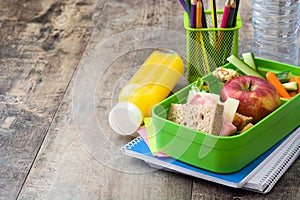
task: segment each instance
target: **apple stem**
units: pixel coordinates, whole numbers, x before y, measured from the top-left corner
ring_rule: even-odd
[[[252,84],[252,80],[250,80],[249,86],[248,90],[249,89],[250,92],[251,90]]]

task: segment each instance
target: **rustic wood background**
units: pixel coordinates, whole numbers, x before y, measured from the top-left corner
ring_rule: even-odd
[[[74,0],[42,0],[38,1],[20,0],[0,0],[0,114],[0,199],[146,199],[300,199],[300,163],[298,159],[284,175],[269,194],[263,195],[239,189],[234,189],[207,181],[151,168],[141,161],[122,155],[119,151],[120,147],[130,141],[132,137],[119,136],[110,129],[107,118],[112,105],[116,102],[116,96],[121,86],[154,48],[168,48],[176,51],[185,57],[185,31],[183,27],[183,10],[178,0],[150,0],[146,1],[130,0],[117,1],[113,0],[84,1]],[[243,26],[239,33],[239,53],[250,51],[253,32],[251,21],[251,1],[241,1],[240,10]],[[217,9],[222,9],[225,1],[218,1]],[[186,84],[184,77],[177,87]],[[298,42],[300,45],[300,34],[298,34]],[[204,1],[207,8],[208,1]]]

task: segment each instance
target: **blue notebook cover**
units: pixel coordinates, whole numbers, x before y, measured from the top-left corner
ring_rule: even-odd
[[[226,174],[222,174],[216,173],[199,168],[180,161],[169,157],[159,157],[153,156],[149,148],[146,143],[141,137],[137,137],[122,148],[123,154],[131,156],[143,160],[151,166],[161,169],[172,171],[189,175],[232,187],[238,188],[242,188],[249,179],[266,163],[273,157],[271,156],[277,153],[284,144],[291,138],[294,132],[292,132],[268,150],[263,154],[249,164],[240,170],[234,173]],[[295,131],[294,135],[299,133]]]

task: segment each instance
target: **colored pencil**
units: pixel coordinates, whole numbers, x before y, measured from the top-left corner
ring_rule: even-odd
[[[190,27],[192,28],[196,28],[196,14],[197,0],[191,0],[191,5],[190,20]]]
[[[196,28],[202,28],[202,5],[201,1],[199,1],[197,2],[196,17]]]
[[[205,67],[203,67],[204,73],[205,75],[211,72],[209,63],[207,55],[207,52],[204,44],[203,37],[202,33],[200,31],[200,39],[201,47],[203,55],[203,58],[204,60],[201,59],[203,64]]]
[[[226,28],[226,24],[229,16],[230,8],[230,0],[227,0],[224,6],[224,10],[221,23],[220,28]]]
[[[241,1],[237,0],[234,0],[234,1],[236,4],[236,6],[233,19],[231,26],[231,27],[235,27],[236,25],[237,16],[239,7],[239,2]]]
[[[225,1],[224,10],[221,23],[220,28],[226,28],[226,25],[229,17],[230,7],[230,0]],[[224,31],[220,31],[218,36],[217,49],[216,47],[217,52],[220,52],[220,49],[224,42],[223,40],[224,35]]]
[[[186,5],[185,0],[179,0],[182,6],[186,12],[188,12],[187,9]]]
[[[234,17],[236,7],[236,3],[234,2],[235,1],[231,2],[229,14],[228,19],[226,24],[226,28],[231,28]]]
[[[217,21],[216,6],[216,0],[210,0],[210,4],[212,19],[212,26],[213,28],[217,28]]]
[[[205,11],[204,7],[203,0],[200,0],[202,5],[202,26],[203,28],[207,28],[207,24],[206,20]]]
[[[189,0],[184,1],[186,2],[186,4],[185,2],[188,16],[189,18],[190,16],[191,2],[190,0]]]
[[[226,26],[228,28],[233,28],[235,26],[236,22],[236,17],[235,17],[237,14],[237,6],[236,1],[233,1],[231,4],[229,16]],[[224,59],[226,59],[230,56],[233,44],[234,37],[234,33],[233,31],[229,31],[227,35],[227,42],[226,49],[224,53]]]
[[[209,62],[207,56],[207,52],[205,47],[205,43],[203,39],[203,35],[201,35],[205,32],[197,32],[196,34],[197,44],[198,42],[201,46],[203,58],[203,60],[201,59],[203,68],[204,72],[204,74],[208,74],[206,73],[210,72],[209,66]],[[202,28],[202,6],[203,8],[201,0],[197,2],[196,19],[196,28]]]

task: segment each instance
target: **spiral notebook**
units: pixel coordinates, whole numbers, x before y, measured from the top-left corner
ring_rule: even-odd
[[[226,174],[220,174],[204,170],[172,158],[168,157],[159,157],[153,156],[148,146],[142,137],[138,137],[121,148],[123,154],[143,160],[152,167],[164,170],[183,174],[195,177],[236,188],[241,188],[261,193],[268,193],[293,162],[296,160],[300,152],[300,127],[296,129],[267,151],[242,169],[234,173]]]

